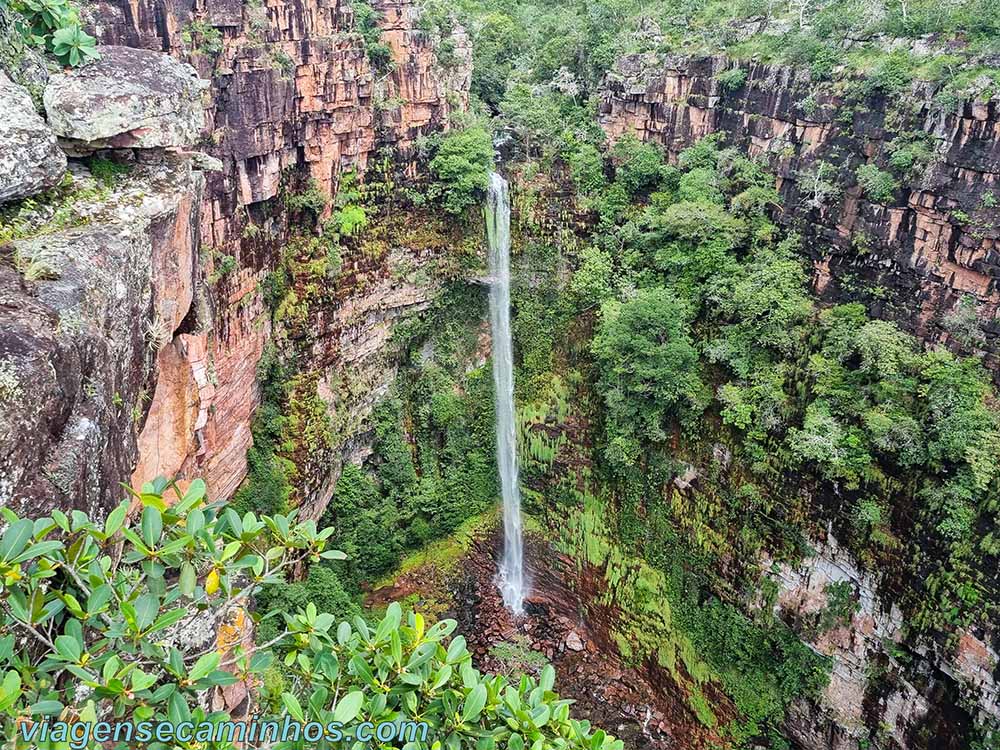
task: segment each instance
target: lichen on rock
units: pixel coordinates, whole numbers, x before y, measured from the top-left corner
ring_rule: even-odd
[[[185,148],[196,143],[204,124],[204,111],[200,94],[208,85],[191,66],[159,53],[119,46],[100,47],[101,58],[94,63],[65,73],[52,76],[44,94],[44,103],[51,127],[62,138],[89,149],[112,148]]]
[[[0,264],[0,359],[9,380],[18,384],[0,410],[0,479],[8,484],[6,504],[18,511],[44,512],[55,507],[82,509],[99,517],[119,500],[119,483],[128,479],[137,458],[136,436],[155,376],[156,358],[146,338],[150,320],[165,320],[171,337],[193,301],[197,250],[197,215],[204,178],[185,161],[177,158],[160,164],[140,165],[111,189],[81,200],[74,208],[87,222],[21,239],[8,246],[16,257],[45,257],[52,269],[34,280]]]
[[[57,185],[65,174],[67,163],[64,153],[59,149],[56,137],[35,109],[28,91],[10,80],[4,73],[0,72],[0,109],[3,113],[0,123],[0,203],[28,196]]]

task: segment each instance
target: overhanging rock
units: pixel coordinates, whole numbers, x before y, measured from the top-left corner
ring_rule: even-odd
[[[72,150],[91,150],[109,148],[187,148],[197,141],[204,123],[204,111],[200,94],[208,85],[191,66],[158,52],[119,46],[99,47],[100,59],[88,65],[52,77],[44,93],[44,103],[50,126],[60,138],[65,139]]]

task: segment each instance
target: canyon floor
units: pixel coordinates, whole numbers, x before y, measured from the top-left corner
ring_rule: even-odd
[[[668,748],[699,748],[720,737],[700,725],[680,692],[661,668],[651,664],[629,664],[620,654],[613,640],[613,610],[598,603],[605,583],[601,571],[562,554],[538,531],[527,535],[525,549],[526,576],[531,586],[523,617],[515,617],[505,606],[495,581],[502,551],[502,534],[493,518],[477,528],[462,532],[449,553],[427,554],[405,566],[397,576],[381,582],[368,596],[367,603],[375,609],[402,600],[422,610],[457,619],[479,670],[496,673],[537,673],[547,662],[557,670],[556,690],[562,697],[574,699],[573,715],[607,729],[635,750],[664,750]]]

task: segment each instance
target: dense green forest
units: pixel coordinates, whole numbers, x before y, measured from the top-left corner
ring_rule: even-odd
[[[738,713],[721,731],[738,744],[763,740],[783,747],[780,728],[790,701],[822,690],[830,664],[807,649],[789,627],[752,602],[774,595],[763,560],[795,562],[810,552],[809,538],[829,523],[865,568],[882,572],[914,638],[944,638],[996,615],[999,420],[991,380],[976,360],[925,347],[893,323],[870,318],[861,304],[819,305],[810,293],[805,256],[796,227],[775,224],[781,201],[768,163],[747,158],[720,135],[696,143],[671,164],[659,147],[627,137],[609,145],[596,123],[597,86],[617,58],[629,52],[707,53],[808,67],[815,81],[863,107],[867,97],[902,92],[919,80],[933,83],[939,107],[995,92],[999,72],[980,63],[999,43],[990,3],[919,4],[811,3],[479,3],[426,3],[420,23],[434,36],[460,23],[474,34],[473,108],[449,132],[422,143],[431,179],[394,194],[392,211],[443,208],[460,235],[475,237],[495,133],[512,139],[515,237],[514,325],[522,469],[528,505],[565,549],[604,568],[623,613],[616,638],[622,654],[660,660],[687,690],[692,709],[708,727],[719,723],[701,686],[720,683]],[[405,553],[454,530],[464,520],[491,507],[496,495],[489,372],[483,364],[468,371],[485,297],[459,278],[430,315],[397,335],[406,363],[393,393],[377,410],[375,452],[363,468],[345,467],[324,520],[339,529],[346,549],[367,549],[354,563],[325,563],[305,581],[264,597],[267,608],[310,601],[337,612],[368,583],[391,571]],[[816,621],[796,624],[806,635],[837,627],[858,607],[850,588],[828,591],[831,605]],[[922,156],[916,142],[882,171],[856,177],[877,198],[881,184],[901,180]],[[885,37],[926,37],[966,41],[947,54],[917,55],[883,44]],[[369,176],[364,199],[373,226],[386,209],[385,188]],[[710,468],[694,490],[679,492],[672,481],[692,465]],[[245,507],[261,507],[253,480],[243,491]],[[725,468],[714,457],[720,445],[730,446]],[[721,85],[739,87],[737,66]],[[975,337],[975,320],[954,325]]]

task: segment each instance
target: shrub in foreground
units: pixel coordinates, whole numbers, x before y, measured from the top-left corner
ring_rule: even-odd
[[[276,636],[249,654],[239,646],[220,650],[210,629],[207,646],[192,635],[200,624],[215,624],[222,615],[249,604],[258,586],[282,582],[291,571],[321,560],[343,559],[343,553],[326,547],[333,528],[318,530],[314,521],[298,522],[294,513],[261,517],[205,501],[205,484],[198,479],[186,491],[159,479],[133,495],[140,512],[129,514],[133,501],[124,501],[100,523],[78,510],[29,521],[3,508],[4,531],[0,539],[0,720],[6,738],[19,737],[19,725],[43,721],[227,721],[228,714],[205,712],[206,692],[245,679],[255,684],[260,712],[324,723],[423,721],[431,727],[426,742],[409,742],[406,748],[503,748],[621,750],[622,742],[569,717],[569,703],[553,693],[554,671],[547,667],[538,679],[482,675],[473,667],[463,636],[449,639],[457,623],[445,620],[426,628],[423,618],[392,603],[382,620],[372,625],[360,616],[340,623],[310,602],[302,612],[267,614],[285,621]],[[261,679],[266,671],[274,672],[271,648],[280,646],[284,654],[281,679]],[[207,742],[201,748],[229,749],[230,742]],[[274,748],[304,748],[305,739]],[[324,740],[309,746],[332,747]],[[152,742],[151,750],[169,746]]]

